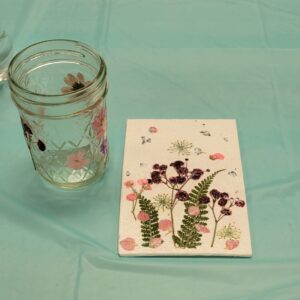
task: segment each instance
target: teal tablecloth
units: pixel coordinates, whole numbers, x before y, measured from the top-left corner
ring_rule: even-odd
[[[187,299],[300,300],[300,58],[300,1],[290,0],[153,0],[144,1],[122,0],[51,1],[17,0],[0,0],[0,18],[13,40],[16,51],[34,42],[52,38],[67,38],[81,40],[98,49],[107,61],[110,84],[108,100],[111,159],[109,169],[102,181],[83,191],[68,192],[45,187],[33,171],[27,148],[23,139],[17,112],[10,99],[7,85],[0,89],[0,300],[80,300],[149,299],[178,300]],[[124,258],[117,255],[118,220],[125,124],[126,118],[236,118],[238,122],[241,150],[246,184],[253,250],[253,259],[212,258]]]

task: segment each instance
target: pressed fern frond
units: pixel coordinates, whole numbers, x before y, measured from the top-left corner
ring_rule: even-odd
[[[155,207],[151,202],[151,201],[147,199],[143,196],[141,196],[138,201],[139,201],[139,205],[141,210],[149,215],[149,220],[144,222],[141,222],[141,230],[143,243],[142,246],[145,247],[149,247],[150,240],[153,238],[160,238],[159,228],[158,221],[159,223],[158,212]]]
[[[201,241],[202,233],[198,232],[195,226],[196,224],[200,224],[206,227],[208,218],[207,213],[208,215],[207,204],[199,204],[199,200],[202,196],[206,196],[209,188],[213,181],[216,175],[225,170],[220,170],[213,173],[204,179],[193,188],[189,195],[188,200],[184,203],[185,207],[185,212],[180,229],[177,233],[177,236],[173,236],[173,240],[178,247],[185,248],[195,248],[201,245]],[[188,208],[192,206],[197,206],[200,210],[200,214],[197,216],[192,216],[188,214]]]

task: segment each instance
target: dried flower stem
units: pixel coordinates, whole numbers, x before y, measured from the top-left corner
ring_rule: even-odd
[[[134,193],[135,193],[137,197],[135,201],[131,202],[133,203],[131,212],[135,220],[137,220],[135,213],[135,208],[136,210],[137,203],[141,196],[144,190],[144,187],[141,188],[140,192],[137,192],[132,186],[131,188],[133,192]]]
[[[212,205],[208,205],[209,207],[212,211],[214,219],[215,225],[214,223],[213,239],[212,237],[211,247],[215,246],[214,245],[217,229],[218,224],[221,219],[226,215],[220,212],[220,213],[217,219],[215,212],[215,207],[216,199],[213,199],[213,203]],[[235,205],[233,200],[231,202],[228,208],[229,209]]]

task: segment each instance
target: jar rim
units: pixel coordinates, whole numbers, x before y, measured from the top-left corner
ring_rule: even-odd
[[[27,94],[36,97],[58,98],[65,99],[68,95],[73,97],[66,102],[65,101],[53,103],[36,101],[30,99],[26,99],[28,103],[34,104],[50,106],[64,104],[69,104],[76,102],[82,98],[83,93],[89,90],[93,87],[94,88],[95,84],[100,80],[99,84],[101,85],[106,79],[106,65],[102,57],[93,48],[86,44],[76,40],[66,39],[50,39],[31,44],[20,51],[14,56],[9,65],[8,70],[8,79],[10,84],[21,90]],[[79,45],[90,52],[91,52],[94,57],[99,60],[100,64],[99,70],[95,76],[90,82],[90,84],[80,89],[69,92],[65,94],[48,94],[35,92],[25,88],[16,82],[14,78],[12,73],[14,64],[19,57],[28,50],[33,48],[39,45],[53,42],[66,42],[66,43]]]

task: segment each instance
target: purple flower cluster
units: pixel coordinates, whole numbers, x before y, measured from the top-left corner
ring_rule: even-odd
[[[198,180],[205,173],[201,169],[197,168],[190,171],[188,168],[187,163],[188,159],[185,159],[185,162],[179,160],[172,162],[169,166],[175,171],[175,175],[168,177],[167,172],[168,166],[163,164],[159,166],[158,162],[153,165],[153,170],[151,173],[151,178],[147,180],[150,184],[155,183],[153,184],[158,184],[162,183],[168,186],[172,190],[176,191],[175,198],[181,201],[186,201],[188,198],[188,193],[183,190],[184,185],[190,180]]]
[[[221,214],[225,216],[228,216],[232,214],[232,212],[231,208],[235,206],[240,207],[244,207],[245,205],[245,201],[241,200],[237,198],[237,199],[230,198],[228,193],[224,192],[220,192],[216,189],[212,189],[209,193],[211,199],[207,196],[203,196],[199,198],[199,204],[209,204],[212,198],[213,207],[216,202],[221,208]]]

